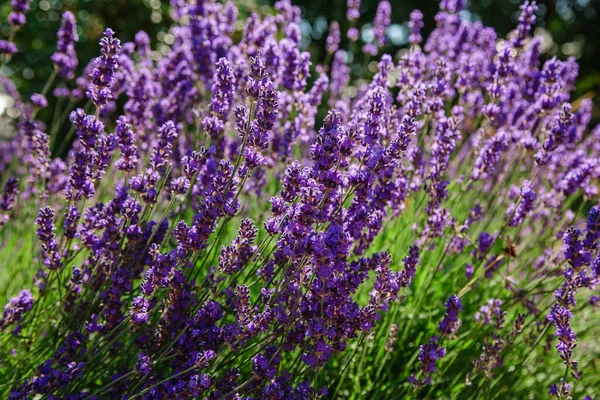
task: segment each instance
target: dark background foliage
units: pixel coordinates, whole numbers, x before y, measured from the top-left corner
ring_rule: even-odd
[[[16,41],[21,50],[2,72],[12,77],[23,94],[28,95],[40,91],[52,68],[49,58],[54,51],[61,13],[69,9],[77,16],[80,41],[76,46],[80,62],[79,71],[83,69],[87,60],[97,56],[99,51],[98,42],[105,27],[109,26],[115,30],[122,41],[130,41],[139,29],[148,32],[156,49],[171,43],[172,37],[169,33],[170,18],[168,0],[31,0],[31,10],[27,13],[28,24],[18,33]],[[547,50],[544,57],[577,57],[580,67],[580,76],[574,100],[582,96],[594,97],[600,86],[600,28],[600,0],[552,0],[539,2],[537,30],[547,38]],[[346,0],[293,0],[303,11],[303,31],[306,47],[320,59],[324,59],[324,46],[330,21],[336,20],[341,22],[343,33],[346,28]],[[392,0],[392,25],[388,33],[391,39],[387,51],[392,54],[406,46],[407,32],[406,22],[411,11],[418,7],[425,16],[424,37],[435,27],[434,17],[439,5],[438,0]],[[462,17],[481,20],[485,25],[494,27],[501,36],[508,33],[515,27],[518,16],[520,0],[483,0],[470,1]],[[368,25],[373,18],[378,4],[378,0],[363,0],[361,6],[361,20],[359,25],[368,24],[362,32],[363,38],[368,38]],[[5,22],[10,9],[10,1],[4,0],[0,6],[1,36],[6,36],[9,26]],[[239,3],[240,11],[243,15],[257,6],[268,6],[265,1]],[[357,53],[355,60],[360,68],[361,54]],[[598,101],[594,119],[598,118]]]

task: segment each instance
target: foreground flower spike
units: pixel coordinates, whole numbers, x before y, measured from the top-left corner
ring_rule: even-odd
[[[76,20],[74,14],[67,10],[63,15],[62,20],[62,24],[57,33],[58,40],[56,52],[50,57],[58,71],[59,76],[68,79],[73,79],[75,70],[78,65],[77,55],[73,44],[79,40],[76,29]]]
[[[572,352],[576,345],[577,338],[570,325],[570,320],[572,317],[572,313],[566,308],[556,303],[552,308],[548,317],[549,320],[554,323],[556,330],[554,334],[558,339],[558,343],[556,347],[565,364],[569,365],[571,362]]]
[[[92,100],[96,107],[100,108],[106,105],[109,100],[113,99],[113,94],[112,87],[116,78],[115,74],[119,66],[118,61],[118,57],[121,51],[121,47],[120,40],[114,37],[114,32],[109,28],[104,32],[104,36],[100,42],[102,55],[94,60],[94,66],[90,74],[91,82],[86,92],[87,97]]]

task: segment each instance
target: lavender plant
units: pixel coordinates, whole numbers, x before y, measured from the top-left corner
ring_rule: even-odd
[[[576,60],[542,59],[541,39],[531,36],[536,19],[536,2],[524,2],[516,29],[504,39],[481,23],[460,19],[464,1],[442,0],[433,33],[422,37],[423,15],[417,9],[410,14],[410,46],[394,56],[383,54],[392,6],[380,1],[372,27],[374,40],[357,47],[360,1],[348,1],[347,24],[331,23],[325,61],[313,60],[301,45],[300,10],[287,0],[279,0],[274,8],[239,17],[235,3],[171,1],[174,43],[165,52],[152,51],[148,34],[138,32],[134,42],[121,43],[118,32],[106,28],[97,57],[78,75],[76,19],[65,11],[52,60],[54,71],[41,93],[24,100],[7,77],[0,82],[18,111],[13,137],[0,143],[2,292],[8,300],[0,321],[0,392],[3,398],[125,399],[502,398],[587,398],[600,391],[600,344],[598,340],[600,209],[598,202],[600,128],[590,129],[591,100],[570,98],[577,76]],[[18,30],[24,24],[29,2],[13,0],[10,36],[0,42],[3,67],[17,51]],[[340,47],[342,33],[378,67],[374,76],[353,77],[348,52]],[[55,117],[49,125],[36,118],[42,108],[53,108]],[[67,137],[57,135],[66,125]]]

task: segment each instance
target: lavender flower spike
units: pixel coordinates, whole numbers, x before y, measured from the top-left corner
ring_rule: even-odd
[[[79,40],[76,29],[76,19],[72,12],[66,11],[63,15],[62,24],[57,33],[58,40],[56,52],[51,56],[51,60],[53,61],[58,71],[59,76],[68,79],[72,79],[74,76],[74,72],[78,65],[78,61],[74,46],[74,42]]]
[[[90,98],[97,107],[105,106],[109,100],[113,99],[112,87],[115,80],[115,74],[118,68],[118,60],[121,49],[120,40],[114,37],[114,32],[109,28],[107,28],[100,42],[102,55],[94,60],[94,67],[91,73],[91,83],[86,92],[87,97]]]

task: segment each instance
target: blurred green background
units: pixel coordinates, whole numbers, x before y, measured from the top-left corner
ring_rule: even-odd
[[[27,16],[28,24],[18,33],[16,41],[21,50],[2,72],[13,80],[25,96],[40,91],[52,69],[49,57],[54,51],[61,13],[69,9],[77,16],[80,41],[76,46],[80,62],[79,73],[88,61],[99,54],[98,41],[105,27],[110,25],[123,41],[131,41],[138,30],[145,30],[153,40],[153,46],[159,50],[171,43],[169,1],[163,0],[33,0]],[[545,36],[545,57],[549,58],[555,55],[561,58],[576,56],[580,66],[580,76],[574,100],[582,96],[596,97],[600,83],[600,0],[553,0],[539,2],[538,19],[536,33]],[[346,0],[293,0],[293,4],[301,6],[303,19],[301,27],[304,35],[304,44],[313,54],[313,60],[323,60],[325,41],[329,23],[333,20],[339,20],[344,31],[347,26],[345,22]],[[388,30],[390,41],[387,51],[392,54],[406,45],[408,30],[406,23],[410,12],[417,7],[425,14],[425,35],[434,28],[434,16],[440,3],[435,0],[392,0],[392,24]],[[462,16],[469,19],[480,20],[486,25],[494,27],[500,35],[506,34],[516,26],[520,0],[483,0],[469,2]],[[361,6],[362,38],[368,40],[370,35],[370,25],[378,4],[378,0],[363,0]],[[9,0],[0,0],[0,36],[6,38],[9,29],[6,18],[11,9]],[[267,7],[273,3],[257,0],[238,2],[242,16],[258,6]],[[598,119],[598,99],[594,119]]]

